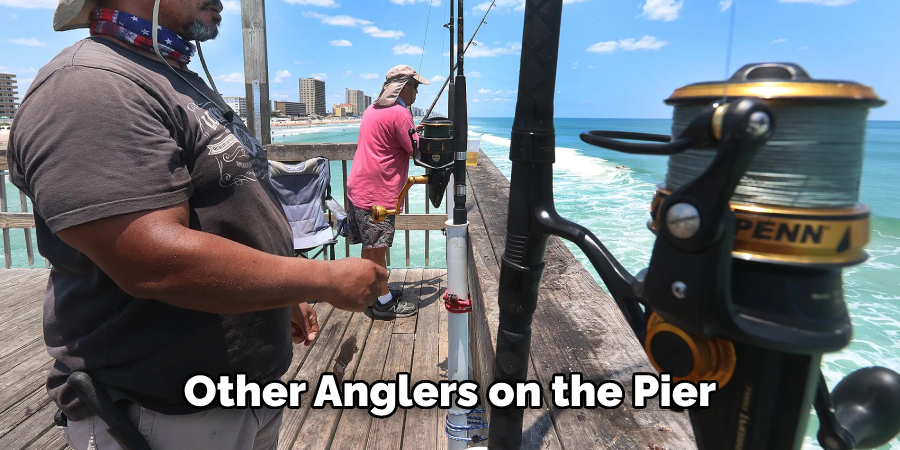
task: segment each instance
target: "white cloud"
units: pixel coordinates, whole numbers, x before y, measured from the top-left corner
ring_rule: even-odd
[[[293,4],[314,6],[325,7],[329,7],[334,8],[340,5],[333,0],[284,0],[288,3]]]
[[[429,80],[432,82],[436,82],[445,80],[445,77],[441,75],[436,75]]]
[[[807,46],[802,47],[798,48],[799,51],[804,51],[809,49],[809,47]]]
[[[330,41],[330,45],[334,46],[343,47],[348,47],[354,45],[348,40],[344,39],[340,39],[338,40],[334,40]]]
[[[475,71],[467,73],[466,72],[466,76],[469,78],[481,78],[482,76],[483,75],[479,72]]]
[[[227,0],[222,2],[223,4],[223,13],[235,13],[240,14],[241,10],[240,1],[238,0]]]
[[[653,36],[646,35],[637,41],[631,38],[622,40],[619,41],[619,47],[626,51],[641,50],[658,50],[669,43],[666,41],[659,41]]]
[[[631,38],[617,41],[608,41],[596,43],[586,49],[587,52],[600,53],[609,53],[614,52],[617,48],[625,51],[646,50],[657,50],[670,43],[666,41],[660,41],[652,36],[646,35],[639,40]]]
[[[359,78],[364,79],[375,79],[379,77],[379,74],[377,73],[365,73],[359,75]]]
[[[473,41],[473,45],[466,51],[465,56],[473,58],[482,57],[492,57],[510,54],[518,54],[521,50],[521,43],[507,43],[504,47],[496,46],[492,47],[482,42],[477,41]]]
[[[323,73],[314,73],[309,75],[311,76],[309,77],[314,78],[324,81],[327,79],[327,74]]]
[[[494,92],[491,90],[485,89],[483,88],[476,91],[480,94],[490,94]]]
[[[345,15],[341,15],[331,16],[313,12],[303,12],[303,16],[313,18],[320,19],[323,24],[337,26],[342,26],[354,28],[361,27],[365,33],[377,38],[392,38],[397,39],[405,35],[402,31],[392,30],[383,30],[375,26],[373,22],[365,19],[361,19]]]
[[[59,4],[58,0],[0,0],[0,6],[31,9],[55,9]]]
[[[18,17],[18,15],[16,14],[11,14],[8,16],[12,19],[17,19]]]
[[[226,75],[220,75],[214,78],[218,80],[231,83],[243,83],[245,82],[244,78],[244,74],[240,72],[236,72]]]
[[[33,38],[15,38],[8,41],[17,45],[29,46],[36,47],[44,46],[47,44],[44,42],[42,42],[37,39]]]
[[[732,6],[733,0],[720,0],[719,5],[720,12],[723,12],[728,10]]]
[[[348,70],[343,73],[344,78],[345,77],[348,77],[353,76],[353,72],[350,70]]]
[[[323,24],[338,26],[354,27],[368,25],[372,24],[372,22],[364,19],[360,19],[345,15],[330,16],[319,13],[304,11],[302,15],[305,17],[315,18],[320,19]]]
[[[595,67],[592,65],[588,65],[587,67],[588,69],[592,69]]]
[[[289,71],[285,70],[282,70],[277,72],[273,81],[271,82],[276,83],[280,83],[287,79],[291,77],[291,75]]]
[[[416,3],[431,3],[431,6],[440,6],[439,0],[389,0],[393,3],[400,5],[412,5]]]
[[[402,44],[392,47],[393,54],[401,55],[420,55],[423,53],[423,49],[420,47],[408,44]]]
[[[295,60],[294,63],[295,64],[300,65],[305,64],[305,63],[299,60]]]
[[[368,26],[363,29],[365,33],[378,38],[390,38],[397,39],[406,35],[402,31],[394,30],[382,30],[375,26]]]
[[[781,38],[777,39],[776,39],[772,41],[771,40],[771,44],[775,44],[782,43],[787,41],[787,39]]]
[[[574,62],[573,64],[572,62],[571,69],[573,70],[577,70],[578,68],[578,62]]]
[[[858,0],[779,0],[780,2],[785,3],[807,3],[819,5],[830,6],[839,6],[848,5],[856,2]]]
[[[270,96],[274,99],[287,99],[291,97],[287,94],[273,94]]]
[[[595,43],[586,49],[587,52],[600,53],[609,53],[614,51],[619,44],[615,41],[607,41],[603,42]]]
[[[495,0],[494,8],[500,11],[508,11],[512,10],[519,11],[523,11],[525,8],[525,0]],[[486,1],[474,7],[474,11],[487,11],[490,6],[492,2],[490,1]]]
[[[673,21],[678,19],[679,12],[683,5],[684,0],[679,1],[675,0],[646,0],[646,2],[643,6],[643,12],[639,17],[645,17],[650,20],[654,20]]]

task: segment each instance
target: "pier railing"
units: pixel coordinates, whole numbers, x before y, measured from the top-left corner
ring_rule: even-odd
[[[21,192],[7,192],[6,183],[8,172],[5,153],[0,152],[0,229],[2,229],[2,242],[5,268],[10,268],[13,261],[10,235],[18,230],[24,233],[26,250],[29,266],[34,264],[35,253],[33,247],[31,230],[35,227],[33,215],[29,210],[28,198]],[[357,147],[357,143],[308,143],[304,144],[271,144],[266,147],[269,159],[286,163],[295,163],[318,157],[324,157],[341,166],[341,177],[339,180],[333,171],[332,186],[340,181],[343,193],[343,205],[346,211],[349,201],[346,195],[346,186],[348,173],[348,161],[352,161]],[[395,224],[398,232],[403,231],[405,242],[405,266],[409,267],[411,262],[410,241],[410,233],[424,232],[424,258],[425,266],[431,266],[430,255],[430,235],[432,231],[442,230],[447,217],[445,213],[429,213],[429,202],[424,194],[412,202],[424,202],[424,214],[411,214],[409,195],[405,200],[403,214],[397,216]],[[20,212],[9,212],[9,200],[18,197]],[[345,255],[350,255],[350,243],[344,238]],[[389,249],[386,262],[391,266],[391,254]],[[409,193],[416,193],[422,190],[415,187]]]

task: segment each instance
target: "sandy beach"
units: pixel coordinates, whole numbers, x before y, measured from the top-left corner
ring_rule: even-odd
[[[310,120],[312,119],[305,120],[284,122],[272,122],[270,127],[301,127],[323,125],[357,123],[361,122],[361,118],[331,118],[327,119]]]

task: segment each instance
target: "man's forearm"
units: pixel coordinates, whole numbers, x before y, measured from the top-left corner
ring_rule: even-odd
[[[329,266],[322,261],[271,255],[218,236],[173,225],[169,230],[159,229],[152,243],[144,242],[131,244],[123,242],[122,267],[119,277],[124,281],[123,289],[138,297],[155,299],[184,308],[219,313],[236,313],[275,308],[317,299],[324,300],[328,294]]]
[[[65,242],[86,254],[127,293],[139,298],[155,299],[180,307],[208,312],[233,313],[269,309],[317,299],[327,300],[335,285],[331,271],[332,265],[325,262],[272,255],[215,235],[187,228],[188,208],[184,204],[175,207],[108,218],[62,230],[58,234]]]

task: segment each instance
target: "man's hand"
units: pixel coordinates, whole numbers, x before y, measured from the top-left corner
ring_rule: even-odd
[[[316,314],[315,310],[307,303],[302,303],[291,308],[291,323],[293,343],[302,343],[307,346],[311,345],[315,339],[319,330]]]
[[[419,132],[423,130],[424,129],[424,125],[420,123],[421,124],[416,125],[416,131]]]
[[[329,281],[333,290],[330,296],[324,299],[339,309],[357,312],[363,311],[374,302],[381,293],[381,286],[387,282],[388,274],[386,269],[368,260],[348,257],[328,262],[329,271]]]

